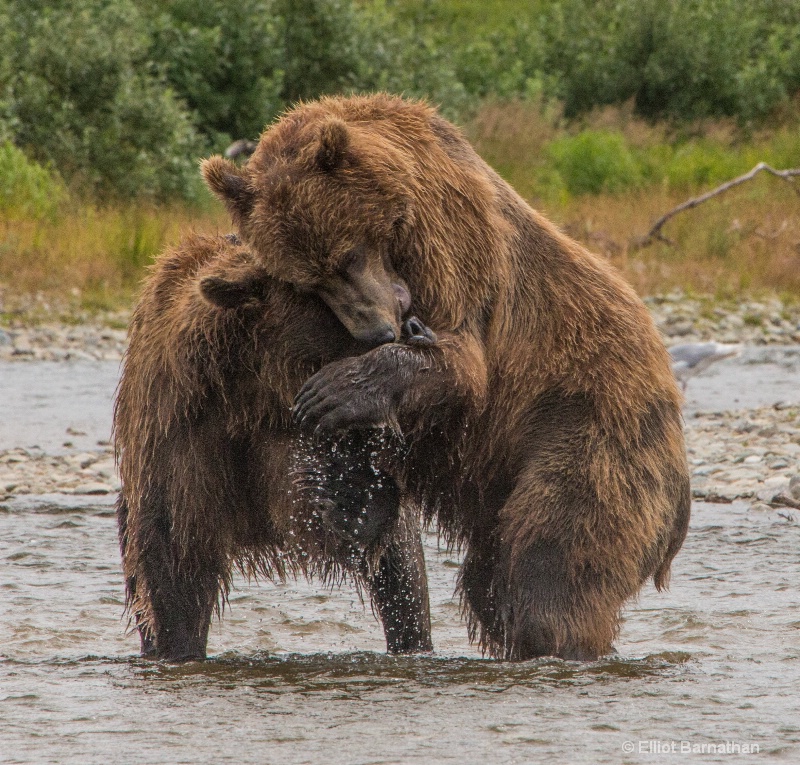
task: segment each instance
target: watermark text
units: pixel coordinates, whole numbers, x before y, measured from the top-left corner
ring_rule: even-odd
[[[673,740],[650,739],[646,740],[629,740],[622,743],[622,751],[627,754],[645,754],[652,755],[683,754],[687,755],[722,754],[738,755],[743,754],[760,754],[760,744],[752,741],[722,740],[723,741]]]

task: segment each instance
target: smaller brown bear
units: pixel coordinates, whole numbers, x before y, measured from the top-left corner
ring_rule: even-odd
[[[115,405],[114,430],[122,484],[117,510],[128,606],[140,631],[142,654],[176,661],[204,657],[211,616],[230,586],[232,568],[270,578],[298,572],[331,580],[348,574],[367,590],[384,625],[389,652],[431,651],[429,607],[418,516],[381,460],[395,447],[373,431],[331,437],[302,438],[291,420],[292,400],[304,381],[327,362],[366,351],[371,345],[353,338],[322,301],[269,278],[235,237],[193,237],[158,260],[140,298],[131,323],[129,345]],[[435,340],[420,322],[405,320],[403,341],[429,345]],[[411,300],[403,283],[397,278],[390,286],[396,296],[398,317],[408,312]]]

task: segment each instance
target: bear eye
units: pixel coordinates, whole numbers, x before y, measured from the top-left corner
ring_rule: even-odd
[[[397,245],[405,241],[409,231],[407,214],[404,214],[397,217],[392,224],[389,240]]]
[[[355,266],[360,261],[364,258],[365,249],[362,245],[349,250],[341,257],[337,266],[337,271],[342,272],[346,272]]]

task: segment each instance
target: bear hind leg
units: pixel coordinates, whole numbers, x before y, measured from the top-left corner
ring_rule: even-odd
[[[219,597],[220,585],[225,575],[224,568],[206,559],[202,565],[192,565],[192,561],[181,555],[181,548],[171,531],[170,517],[164,501],[154,497],[152,493],[141,501],[141,520],[136,526],[136,536],[128,535],[127,522],[120,521],[120,533],[128,601],[140,635],[142,656],[176,662],[204,659],[211,619]],[[117,517],[125,514],[127,503],[123,497]]]
[[[470,626],[470,637],[479,639],[482,648],[492,656],[512,660],[523,660],[546,656],[585,661],[610,653],[617,632],[620,609],[631,592],[622,592],[617,579],[602,560],[580,565],[564,541],[541,535],[526,536],[525,530],[509,520],[525,518],[529,512],[528,506],[516,513],[515,502],[524,500],[525,493],[517,491],[506,503],[493,530],[470,543],[461,572],[459,583]]]
[[[128,572],[128,566],[131,556],[129,551],[128,522],[129,511],[127,501],[122,493],[117,499],[116,510],[120,547],[123,566],[126,572],[125,578],[126,608],[130,613],[131,618],[135,625],[140,638],[140,656],[145,657],[152,657],[156,654],[155,638],[149,626],[145,611],[135,605],[139,602],[137,598],[137,589],[136,575]]]
[[[590,661],[612,652],[612,643],[616,636],[620,609],[623,601],[601,586],[602,574],[588,569],[576,571],[560,544],[543,540],[528,545],[511,560],[507,549],[501,554],[497,573],[498,611],[502,616],[504,657],[513,661],[553,655],[567,660]]]

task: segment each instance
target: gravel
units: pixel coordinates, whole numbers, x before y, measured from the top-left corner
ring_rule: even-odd
[[[800,510],[800,410],[797,406],[779,406],[686,413],[686,442],[692,478],[692,494],[695,499],[711,502],[749,501],[754,512],[788,507],[785,517],[793,519],[792,510]],[[707,298],[690,298],[677,294],[645,299],[667,344],[710,340],[754,346],[800,344],[800,305],[785,304],[776,299],[724,305]],[[45,318],[34,322],[21,316],[0,322],[0,361],[27,362],[38,360],[59,361],[73,359],[120,360],[125,350],[128,313],[124,312],[84,318],[77,324]],[[95,496],[112,494],[120,490],[111,445],[101,441],[93,451],[53,455],[38,449],[0,448],[0,500],[19,495],[60,493]]]
[[[111,445],[105,445],[92,452],[61,455],[50,455],[38,449],[14,448],[0,451],[0,499],[6,499],[19,495],[38,495],[55,493],[81,495],[107,495],[118,491],[120,486]]]
[[[78,359],[89,360],[118,360],[122,358],[126,345],[126,329],[111,328],[100,320],[95,320],[90,323],[72,326],[50,321],[30,326],[24,325],[21,320],[16,320],[5,326],[0,326],[0,361],[65,361]]]

